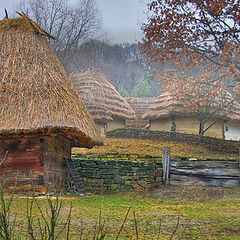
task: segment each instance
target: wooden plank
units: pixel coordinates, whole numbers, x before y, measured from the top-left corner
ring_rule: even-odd
[[[163,172],[163,176],[162,178],[163,184],[170,184],[170,148],[168,147],[163,147],[162,154],[162,162]]]
[[[33,169],[38,169],[38,170],[43,172],[44,168],[40,166],[39,159],[40,158],[36,158],[34,159],[26,159],[15,161],[7,161],[2,164],[2,166],[0,166],[0,172],[3,172],[9,170],[7,169],[12,169],[13,171],[29,169],[35,170]]]
[[[34,184],[38,186],[44,185],[44,170],[42,160],[42,155],[41,153],[43,144],[40,138],[27,138],[11,139],[0,139],[0,156],[8,152],[7,158],[4,162],[0,167],[0,180],[4,181],[6,190],[17,189],[17,192],[21,192],[24,191]],[[43,189],[42,187],[38,187],[38,189]]]
[[[19,159],[31,159],[35,157],[40,155],[40,150],[38,149],[32,149],[27,151],[25,150],[18,150],[15,152],[9,152],[7,157],[8,161],[12,160],[15,161]]]
[[[196,168],[233,168],[240,169],[240,166],[239,162],[235,161],[202,161],[196,160],[194,161],[187,161],[171,162],[171,167],[186,168],[191,168],[191,167],[195,169]]]
[[[70,157],[69,159],[65,159],[68,169],[69,173],[72,178],[74,182],[74,184],[78,192],[82,194],[85,194],[85,190],[83,185],[80,179],[80,177],[77,169],[74,162]]]
[[[68,187],[69,183],[69,176],[67,171],[67,167],[64,164],[64,159],[65,157],[69,158],[71,155],[71,144],[69,140],[64,138],[65,137],[60,138],[55,136],[45,138],[46,142],[47,150],[43,156],[44,164],[45,179],[46,181],[45,183],[47,187],[48,191],[55,191],[59,188],[60,184],[62,188]]]
[[[208,185],[218,186],[233,185],[233,186],[240,185],[240,168],[238,162],[228,161],[183,161],[179,162],[171,162],[170,174],[171,176],[171,184],[179,184],[183,185],[196,184],[209,186]]]
[[[239,180],[235,179],[230,179],[224,178],[226,179],[207,178],[198,177],[194,176],[178,175],[171,175],[171,184],[174,185],[189,185],[196,184],[194,185],[212,186],[239,186],[240,184],[240,178]]]

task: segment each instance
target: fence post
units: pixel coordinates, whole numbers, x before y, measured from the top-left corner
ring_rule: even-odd
[[[163,177],[162,180],[163,184],[168,185],[166,184],[170,184],[170,148],[168,147],[163,147],[162,152],[162,161],[163,175],[162,173]]]
[[[238,167],[240,171],[240,149],[239,147],[239,151],[238,155],[239,153],[238,160]],[[239,175],[240,175],[240,174],[239,173]]]

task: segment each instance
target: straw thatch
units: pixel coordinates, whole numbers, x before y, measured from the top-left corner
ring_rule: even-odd
[[[93,117],[94,121],[105,122],[113,120],[113,118],[126,119],[135,119],[135,113],[125,99],[118,93],[113,85],[109,83],[103,74],[98,68],[93,70],[88,70],[84,72],[73,73],[69,76],[72,80],[74,85],[80,94],[83,100],[86,104],[89,110]]]
[[[79,95],[46,38],[47,37],[52,37],[24,14],[18,18],[12,19],[5,18],[0,21],[0,103],[0,137],[12,135],[18,135],[47,134],[54,133],[61,134],[71,139],[73,145],[81,145],[89,147],[102,142],[97,129],[87,109],[81,100]]]
[[[156,98],[147,110],[143,115],[142,118],[151,120],[165,118],[171,115],[172,114],[176,114],[179,112],[182,105],[177,102],[174,98],[169,92],[165,91]]]
[[[170,116],[177,116],[175,115],[185,116],[189,115],[193,116],[197,112],[192,112],[186,111],[182,103],[175,98],[170,92],[166,91],[165,91],[157,97],[147,111],[143,114],[143,119],[147,119],[152,120],[167,118]],[[238,121],[240,121],[240,104],[235,101],[232,96],[229,92],[224,91],[222,96],[216,96],[214,101],[214,97],[212,100],[213,101],[210,105],[209,113],[215,111],[217,106],[218,106],[218,101],[223,101],[223,98],[226,102],[227,101],[224,105],[223,109],[218,111],[216,115],[221,118],[225,120]]]
[[[227,119],[228,121],[235,122],[240,122],[240,105],[236,100],[234,103],[234,107],[233,112],[232,111],[229,115],[228,113]]]
[[[138,98],[134,97],[128,97],[126,98],[125,98],[134,111],[136,115],[136,119],[132,120],[128,120],[126,121],[126,125],[127,127],[136,128],[146,128],[146,125],[147,127],[149,123],[148,119],[143,119],[142,116],[153,103],[154,99],[153,97]]]

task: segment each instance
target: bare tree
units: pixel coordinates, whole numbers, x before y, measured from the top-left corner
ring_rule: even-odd
[[[17,5],[16,9],[24,11],[31,18],[45,30],[53,36],[56,40],[49,39],[51,44],[58,54],[62,61],[67,51],[73,50],[78,48],[82,43],[92,38],[97,36],[97,32],[99,35],[99,29],[101,29],[101,18],[97,8],[95,0],[78,0],[75,5],[69,5],[68,1],[64,0],[29,0],[23,1],[23,0]]]

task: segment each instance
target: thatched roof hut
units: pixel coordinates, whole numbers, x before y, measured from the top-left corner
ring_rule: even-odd
[[[187,111],[184,106],[182,102],[178,100],[168,91],[164,91],[156,98],[147,110],[143,115],[143,118],[152,120],[155,119],[160,119],[169,117],[171,115],[193,115],[197,113],[193,111]],[[209,113],[217,111],[218,115],[223,118],[227,120],[240,120],[239,111],[240,113],[240,104],[236,101],[234,99],[230,93],[225,90],[222,94],[211,98],[210,103],[207,104],[206,109]],[[220,108],[222,104],[222,109]],[[230,106],[228,110],[228,105]],[[226,116],[226,112],[228,113]]]
[[[0,53],[0,99],[1,103],[0,108],[0,137],[19,134],[36,134],[56,132],[65,136],[71,139],[73,145],[83,145],[89,147],[102,143],[97,130],[85,106],[82,102],[79,95],[46,38],[50,36],[35,23],[23,14],[19,18],[11,19],[5,18],[0,21],[0,42],[1,46]]]
[[[196,111],[187,111],[184,106],[182,102],[178,100],[168,91],[164,91],[155,99],[153,103],[143,115],[143,119],[149,119],[151,124],[149,129],[154,130],[177,131],[178,132],[198,134],[199,126],[199,121],[198,116]],[[214,119],[210,118],[206,125],[210,125],[217,120],[218,120],[206,133],[206,135],[215,137],[219,138],[223,138],[224,136],[223,126],[225,122],[240,122],[240,116],[239,114],[240,110],[240,104],[237,103],[229,92],[224,91],[220,94],[216,96],[211,98],[206,105],[203,114],[207,114],[210,115],[215,112],[218,113],[213,115]]]
[[[179,103],[168,91],[164,91],[156,98],[143,115],[142,118],[145,119],[149,119],[149,120],[165,118],[171,115],[172,114],[177,114],[181,112],[182,104]]]
[[[125,98],[134,111],[137,119],[129,120],[126,121],[126,125],[127,127],[138,128],[144,128],[148,127],[149,123],[149,120],[147,119],[143,119],[142,117],[143,115],[153,103],[154,100],[156,100],[152,97],[139,98],[133,97],[128,97],[126,98]]]
[[[36,191],[45,192],[48,186],[48,190],[55,189],[60,178],[63,182],[62,186],[68,183],[68,173],[64,162],[66,158],[71,158],[71,146],[80,146],[89,147],[102,144],[102,140],[96,127],[86,107],[81,100],[79,95],[46,38],[51,36],[30,19],[23,12],[20,17],[13,19],[4,18],[0,23],[0,131],[0,160],[8,152],[6,160],[0,167],[0,178],[4,178],[8,187],[16,182],[16,173],[18,177],[17,186],[17,190],[24,191],[32,188],[32,181],[36,186]]]
[[[98,69],[86,70],[88,71],[82,72],[73,73],[69,76],[72,80],[74,85],[80,94],[83,100],[86,104],[95,122],[106,122],[111,121],[115,118],[122,119],[135,119],[135,113],[125,99],[120,95],[112,84],[108,82],[108,81],[102,72]]]

